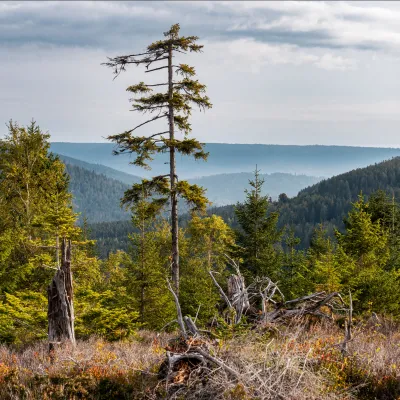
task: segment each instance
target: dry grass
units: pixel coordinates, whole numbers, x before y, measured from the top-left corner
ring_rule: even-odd
[[[317,324],[307,325],[295,320],[292,325],[271,329],[265,327],[228,339],[215,341],[209,344],[210,352],[239,373],[239,380],[235,380],[222,369],[209,364],[205,367],[195,368],[182,364],[176,383],[168,383],[159,379],[157,372],[165,357],[165,348],[171,336],[141,331],[136,341],[130,342],[107,343],[95,338],[85,342],[79,342],[76,349],[57,349],[54,364],[50,362],[45,342],[16,352],[6,346],[0,347],[0,396],[1,400],[16,399],[156,399],[162,398],[181,399],[282,399],[293,400],[332,399],[373,399],[392,400],[400,398],[400,331],[390,322],[361,324],[354,329],[354,339],[349,344],[349,357],[343,357],[337,345],[343,338],[343,331],[333,324]]]

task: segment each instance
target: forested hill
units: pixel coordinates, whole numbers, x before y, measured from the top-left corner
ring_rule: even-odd
[[[355,201],[361,192],[367,196],[377,190],[382,189],[390,195],[394,192],[396,199],[400,200],[400,156],[365,168],[360,168],[322,181],[301,191],[296,197],[288,199],[286,203],[278,202],[272,202],[271,210],[280,209],[279,227],[289,225],[293,227],[297,236],[301,239],[301,248],[308,247],[313,230],[318,223],[324,223],[332,235],[334,227],[343,229],[343,219],[351,207],[351,203]],[[110,249],[126,248],[127,242],[125,238],[132,228],[129,222],[124,223],[118,222],[101,223],[93,225],[93,238],[99,239],[99,249],[104,257]],[[209,212],[221,216],[231,227],[238,228],[233,205],[212,207]],[[181,221],[185,225],[186,216],[182,216]]]
[[[130,186],[117,180],[109,178],[103,174],[99,174],[76,165],[66,164],[66,170],[70,177],[70,181],[69,188],[73,195],[73,199],[74,211],[81,213],[80,220],[85,217],[91,222],[112,221],[128,219],[130,215],[120,207],[120,199],[125,190]]]
[[[244,201],[245,197],[244,188],[247,188],[249,179],[254,179],[254,172],[241,172],[243,173],[220,174],[203,177],[195,179],[189,179],[189,181],[207,189],[207,196],[212,203],[219,206]],[[277,200],[278,196],[283,192],[290,197],[296,196],[300,190],[318,182],[323,178],[304,175],[298,175],[283,173],[273,173],[271,174],[260,174],[260,178],[264,179],[262,194],[270,196],[273,200]]]
[[[301,190],[299,194],[285,203],[274,202],[271,209],[280,208],[279,226],[290,225],[294,227],[297,236],[301,238],[301,247],[307,247],[314,228],[318,223],[325,223],[332,233],[334,227],[343,228],[343,218],[347,213],[361,191],[367,196],[379,189],[384,189],[389,195],[394,191],[396,199],[400,199],[400,156],[381,163],[358,169],[324,180],[305,189]],[[71,188],[76,198],[77,210],[83,212],[91,222],[107,222],[94,226],[93,237],[101,240],[106,248],[112,247],[115,251],[124,242],[122,249],[126,242],[123,238],[131,228],[129,222],[124,223],[112,221],[129,219],[129,214],[121,210],[119,206],[119,200],[123,192],[128,186],[122,183],[94,173],[76,166],[67,165],[67,169],[71,176]],[[236,227],[236,222],[233,205],[214,207],[209,211],[223,217],[231,226]],[[242,195],[244,190],[247,186],[247,182],[243,182],[243,187],[235,189]],[[220,192],[224,191],[224,182],[219,181]],[[268,191],[268,181],[263,190]],[[228,184],[229,179],[225,176],[224,181]],[[286,189],[281,185],[282,193]]]
[[[394,194],[396,199],[400,200],[400,156],[396,158],[363,168],[360,168],[332,178],[324,180],[312,186],[302,190],[297,196],[291,199],[285,204],[279,204],[281,210],[280,225],[288,224],[293,225],[298,236],[301,237],[304,245],[308,244],[314,226],[322,222],[327,224],[331,230],[333,226],[343,229],[343,218],[347,214],[351,207],[351,202],[355,201],[360,192],[367,196],[380,189],[385,191],[389,195]]]
[[[60,154],[57,154],[60,159],[67,165],[74,165],[96,173],[97,174],[105,175],[106,177],[117,180],[124,183],[128,185],[141,181],[141,177],[122,172],[106,166],[101,164],[94,164]]]
[[[355,168],[362,167],[396,156],[400,156],[400,149],[339,146],[300,146],[278,145],[209,143],[204,147],[209,153],[209,158],[207,162],[194,160],[185,156],[178,156],[177,165],[181,180],[185,179],[218,174],[229,173],[252,172],[257,164],[262,173],[269,173],[282,172],[286,173],[328,177],[346,172]],[[152,172],[129,164],[132,159],[128,155],[112,156],[114,145],[110,143],[75,143],[53,142],[50,147],[53,152],[78,159],[90,163],[101,164],[129,174],[144,176],[152,176],[165,173],[168,160],[168,154],[157,154],[151,164]]]
[[[324,223],[332,235],[334,227],[344,229],[343,219],[351,208],[351,203],[357,200],[358,195],[362,192],[367,197],[379,189],[384,190],[390,197],[394,193],[396,201],[400,199],[400,157],[395,158],[363,168],[359,168],[346,173],[322,181],[314,185],[301,190],[297,196],[290,199],[285,203],[274,202],[271,209],[280,209],[279,226],[292,226],[295,230],[296,235],[301,238],[301,247],[308,247],[314,227],[320,223]],[[237,227],[233,205],[221,207],[214,207],[213,212],[223,217],[225,221],[233,227]]]
[[[140,177],[127,174],[102,165],[92,164],[64,156],[60,156],[67,167],[67,171],[70,176],[70,189],[74,196],[73,202],[75,210],[81,213],[81,221],[84,215],[91,222],[106,222],[129,219],[131,215],[120,208],[120,199],[132,183],[141,181]],[[207,189],[207,195],[214,205],[232,204],[245,199],[244,189],[249,181],[253,177],[253,173],[239,173],[237,174],[228,174],[216,175],[195,179],[190,179],[190,183],[196,183]],[[282,191],[293,197],[302,189],[320,180],[321,178],[299,175],[277,173],[275,174],[265,174],[261,176],[265,181],[264,195],[269,195],[275,200]]]

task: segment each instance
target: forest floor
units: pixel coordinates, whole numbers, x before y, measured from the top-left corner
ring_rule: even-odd
[[[176,336],[140,330],[131,341],[106,342],[98,338],[78,342],[76,348],[63,347],[57,350],[51,361],[45,341],[17,350],[4,345],[0,347],[0,400],[39,399],[238,399],[279,399],[296,400],[329,399],[374,399],[391,400],[400,399],[400,328],[388,320],[355,322],[352,339],[348,344],[348,353],[344,357],[340,350],[340,344],[343,340],[343,331],[337,324],[301,322],[297,320],[288,326],[260,326],[255,329],[226,330],[208,342],[209,353],[238,373],[238,378],[232,378],[224,368],[209,365],[200,367],[183,361],[179,364],[167,382],[159,371]]]

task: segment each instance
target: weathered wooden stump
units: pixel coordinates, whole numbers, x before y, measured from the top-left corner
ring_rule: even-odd
[[[61,265],[57,270],[48,289],[48,330],[49,352],[52,353],[56,345],[69,342],[75,347],[74,319],[73,296],[73,291],[71,265],[71,242],[63,238],[61,250]]]
[[[235,323],[239,322],[243,314],[248,310],[250,306],[248,294],[245,284],[244,279],[242,275],[231,275],[228,279],[228,297],[230,302],[232,306],[236,312],[236,319]]]

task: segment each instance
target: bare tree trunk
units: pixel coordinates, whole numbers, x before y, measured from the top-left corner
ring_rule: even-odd
[[[73,294],[71,264],[71,241],[67,241],[64,237],[62,241],[61,256],[61,266],[57,271],[51,283],[48,288],[48,329],[49,351],[53,350],[55,345],[68,341],[75,345],[74,322]]]
[[[168,116],[169,120],[169,136],[172,144],[169,149],[170,153],[170,178],[171,200],[171,225],[172,247],[172,279],[174,286],[174,291],[179,298],[179,255],[178,232],[178,204],[176,190],[176,168],[175,157],[174,132],[174,111],[172,103],[173,95],[173,78],[172,55],[172,44],[169,45],[168,66],[168,88],[169,112]]]
[[[140,272],[141,280],[140,305],[140,309],[139,313],[141,322],[145,322],[144,319],[145,319],[144,315],[145,311],[145,273],[144,274],[145,268],[145,252],[146,254],[145,247],[145,226],[144,217],[141,222],[141,258],[140,262],[141,264],[141,274]]]

